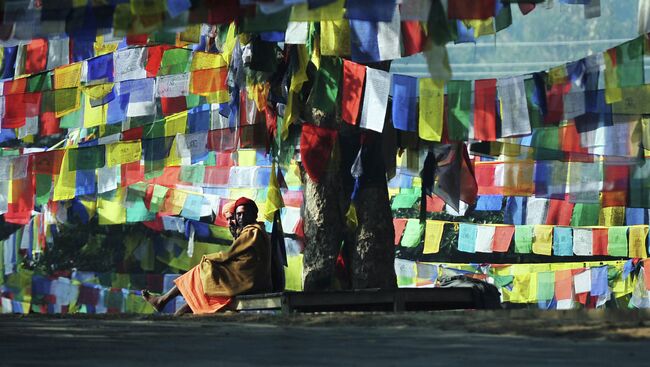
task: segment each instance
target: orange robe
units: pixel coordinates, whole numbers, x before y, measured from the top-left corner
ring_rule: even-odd
[[[192,310],[196,314],[215,312],[224,307],[231,301],[231,297],[241,294],[252,293],[263,293],[271,291],[272,287],[271,276],[271,248],[269,238],[261,224],[255,223],[245,227],[227,252],[220,252],[203,256],[199,264],[183,275],[175,280],[176,285]]]

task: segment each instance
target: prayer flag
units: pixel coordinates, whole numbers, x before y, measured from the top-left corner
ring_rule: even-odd
[[[578,228],[573,228],[573,251],[575,255],[580,256],[591,256],[593,253],[593,237],[590,229]]]
[[[495,231],[493,244],[493,248],[492,248],[494,252],[508,252],[515,230],[515,226],[496,226]]]
[[[516,225],[515,228],[515,253],[531,253],[532,249],[533,237],[533,225]]]
[[[426,220],[425,232],[424,247],[423,254],[434,254],[439,252],[440,242],[443,234],[444,228],[444,222],[440,221]]]
[[[388,100],[390,88],[390,73],[381,70],[373,69],[366,67],[366,84],[360,123],[360,127],[381,133],[383,129],[385,121]]]
[[[534,225],[534,240],[532,246],[532,252],[536,254],[550,256],[552,248],[553,226],[549,225]]]
[[[573,256],[573,249],[572,228],[568,227],[553,227],[553,254],[556,256]]]
[[[459,223],[458,246],[458,250],[462,252],[472,253],[476,253],[476,243],[478,227],[477,225],[468,223]]]
[[[419,219],[408,219],[401,242],[401,246],[404,247],[411,248],[416,247],[420,244],[425,227],[420,223]]]
[[[443,129],[444,101],[444,81],[426,78],[420,80],[419,87],[419,113],[418,134],[421,139],[431,141],[441,141]]]
[[[342,119],[346,122],[352,125],[356,125],[359,114],[359,110],[366,72],[366,67],[361,65],[347,60],[343,60],[343,75],[342,96],[341,100],[342,106]]]
[[[607,255],[612,256],[627,257],[628,253],[628,236],[627,234],[628,230],[628,226],[616,226],[608,228],[608,234]]]
[[[489,141],[496,141],[496,117],[495,113],[496,99],[496,79],[487,79],[485,80],[475,80],[475,87],[474,110],[474,138],[478,140]]]
[[[501,137],[506,137],[530,134],[531,132],[524,80],[521,76],[498,79],[497,84],[497,89],[500,105],[501,129]]]
[[[400,36],[400,24],[399,11],[395,11],[390,22],[377,22],[361,20],[350,20],[351,57],[353,62],[368,63],[396,59],[401,57],[399,44]]]
[[[495,237],[496,227],[492,225],[478,225],[476,239],[476,244],[475,248],[476,252],[487,253],[492,253],[493,242]]]
[[[646,258],[648,257],[646,241],[648,233],[648,225],[635,225],[629,227],[628,237],[629,239],[629,258]]]
[[[472,81],[452,80],[447,82],[448,110],[448,117],[447,124],[449,139],[455,141],[464,141],[468,139],[470,126],[472,125],[471,107],[472,101]]]
[[[417,105],[417,78],[403,75],[395,74],[392,81],[392,118],[393,124],[396,129],[415,132],[417,129],[416,121]]]

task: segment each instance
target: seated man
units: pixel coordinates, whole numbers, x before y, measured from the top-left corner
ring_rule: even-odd
[[[234,215],[236,226],[234,233],[236,237],[228,252],[220,252],[208,255],[204,255],[199,264],[175,280],[175,286],[166,293],[160,296],[155,296],[143,289],[142,296],[159,312],[166,304],[177,296],[182,295],[188,303],[177,311],[176,316],[191,312],[196,314],[213,313],[227,306],[235,295],[250,293],[263,293],[271,291],[272,287],[271,274],[271,250],[270,241],[262,224],[256,222],[258,209],[253,200],[243,197],[237,200],[234,205],[235,211]]]

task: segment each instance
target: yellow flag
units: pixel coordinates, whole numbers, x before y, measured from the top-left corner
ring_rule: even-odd
[[[253,149],[241,149],[237,151],[237,160],[238,166],[243,166],[247,167],[256,166],[257,151]],[[273,177],[274,173],[272,172],[271,180]]]
[[[72,64],[55,68],[54,73],[54,89],[58,89],[75,88],[79,87],[81,78],[81,73],[82,63],[78,62],[73,64]]]
[[[54,180],[54,187],[52,200],[54,201],[69,200],[75,198],[76,180],[76,171],[69,170],[69,157],[68,152],[70,151],[66,149],[62,161],[59,174]]]
[[[236,27],[234,22],[232,22],[229,27],[228,32],[226,36],[226,39],[222,47],[223,51],[222,55],[225,62],[230,64],[231,59],[232,55],[236,42],[237,38],[236,33]]]
[[[536,301],[537,295],[537,273],[524,273],[516,275],[513,281],[513,287],[512,291],[510,295],[510,302],[517,303],[530,303]]]
[[[256,105],[258,111],[264,111],[267,105],[267,98],[270,91],[270,84],[267,82],[262,83],[255,84],[248,90],[252,90],[252,98]]]
[[[195,52],[192,57],[191,66],[191,71],[198,70],[210,69],[214,69],[224,67],[228,65],[222,54],[217,53]]]
[[[607,104],[611,104],[615,102],[620,102],[623,98],[622,91],[620,87],[617,73],[616,68],[612,59],[610,56],[609,52],[603,52],[605,64],[605,96]]]
[[[309,10],[308,4],[301,4],[293,6],[290,21],[297,22],[317,22],[325,20],[342,20],[345,12],[344,7],[345,0],[337,0],[330,4]]]
[[[442,136],[443,126],[444,100],[444,80],[435,80],[428,78],[420,79],[419,89],[420,93],[419,116],[419,137],[424,140],[433,141],[440,141]]]
[[[441,221],[427,220],[425,228],[425,234],[423,254],[434,254],[439,252],[440,243],[443,234],[444,226],[445,222]]]
[[[179,46],[184,47],[186,43],[192,43],[196,44],[200,43],[201,32],[202,24],[191,24],[193,25],[188,25],[184,31],[178,34],[178,41]]]
[[[615,226],[621,226],[625,225],[625,207],[606,207],[601,209],[599,217],[599,225],[608,227]]]
[[[106,43],[104,43],[104,36],[100,35],[96,37],[96,41],[94,42],[94,46],[95,56],[100,56],[102,55],[111,53],[116,51],[119,44],[118,42]]]
[[[172,137],[178,134],[185,134],[187,125],[187,121],[188,111],[183,111],[169,116],[165,117],[165,124],[164,128],[166,137]]]
[[[629,227],[628,237],[629,239],[628,243],[629,245],[629,258],[647,258],[648,256],[646,246],[646,240],[648,233],[648,225],[635,225]]]
[[[106,167],[112,167],[119,164],[135,162],[141,160],[142,150],[141,143],[137,140],[132,142],[119,142],[108,144],[106,146]]]
[[[300,108],[299,101],[297,101],[299,93],[303,85],[308,79],[306,71],[308,62],[308,55],[306,45],[297,45],[298,65],[297,69],[292,77],[288,95],[288,101],[285,113],[285,118],[282,127],[281,136],[282,140],[286,140],[288,138],[289,126],[297,120]]]
[[[115,195],[110,199],[106,199],[102,197],[98,197],[97,202],[97,211],[100,225],[104,225],[121,224],[126,222],[126,208],[124,204],[125,194],[125,188],[119,188],[115,191]]]
[[[100,106],[93,107],[90,102],[91,98],[87,95],[84,95],[84,115],[83,120],[84,128],[94,127],[106,124],[108,107],[108,104],[98,105]]]
[[[550,225],[534,225],[534,237],[532,249],[533,253],[537,254],[542,255],[550,256],[552,249],[552,235],[554,226]]]
[[[276,173],[276,167],[274,163],[271,168],[271,172],[268,189],[265,207],[265,219],[272,222],[276,211],[283,207],[284,207],[284,203],[279,186]]]
[[[88,86],[83,86],[83,93],[92,99],[102,99],[113,90],[114,83],[104,83]]]
[[[486,19],[467,20],[463,22],[469,26],[469,27],[473,29],[475,39],[485,35],[490,35],[495,34],[494,22],[494,18],[492,17]]]
[[[561,66],[554,67],[549,70],[549,80],[551,84],[561,84],[566,82],[568,76],[566,66],[563,65]]]
[[[170,190],[167,198],[163,204],[162,212],[169,214],[175,215],[179,215],[184,205],[188,195],[189,194],[180,190]]]
[[[183,163],[183,159],[180,155],[178,151],[178,139],[175,138],[172,143],[169,154],[165,159],[164,164],[166,167],[177,166],[181,166]]]
[[[94,200],[85,200],[81,199],[80,201],[81,203],[85,208],[88,213],[88,215],[91,219],[95,215],[97,208],[97,202]]]
[[[343,21],[321,21],[320,47],[321,55],[330,56],[348,56],[351,54],[350,45],[350,33],[349,20]]]
[[[358,219],[355,205],[351,202],[349,206],[348,210],[346,214],[346,225],[349,229],[353,231],[357,228],[358,224]]]

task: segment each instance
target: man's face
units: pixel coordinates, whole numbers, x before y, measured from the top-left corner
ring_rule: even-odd
[[[235,213],[235,217],[236,223],[238,228],[242,228],[247,225],[255,223],[256,218],[253,215],[253,211],[249,209],[246,206],[242,205],[237,207]]]
[[[227,213],[229,214],[226,214],[225,218],[228,224],[229,228],[230,231],[234,238],[235,236],[236,238],[236,234],[237,224],[235,219],[235,215],[231,213]]]

